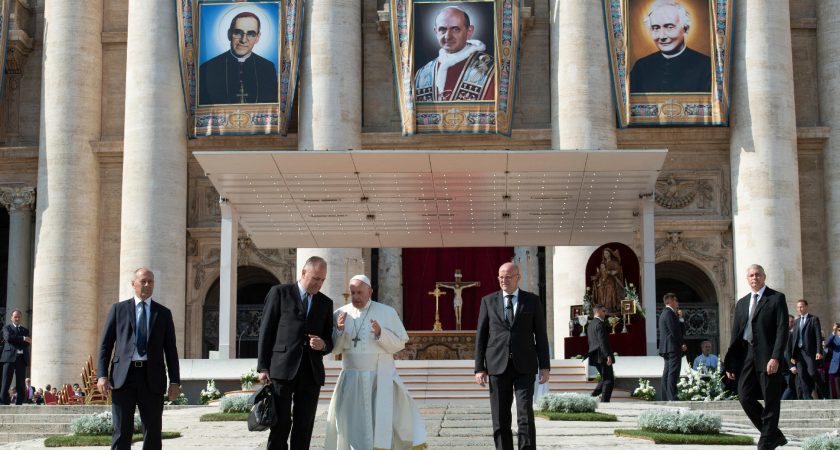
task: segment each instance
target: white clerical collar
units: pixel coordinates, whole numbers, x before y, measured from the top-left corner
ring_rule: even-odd
[[[231,50],[230,49],[230,54],[241,63],[243,63],[250,57],[252,53],[250,52],[246,55],[244,57],[240,57],[237,55]]]
[[[436,75],[436,88],[439,93],[443,93],[445,86],[447,73],[448,69],[466,59],[472,54],[476,52],[485,51],[487,46],[478,40],[468,40],[464,48],[455,53],[448,53],[442,48],[439,50],[437,74]]]
[[[667,59],[671,59],[677,57],[683,53],[687,47],[684,43],[681,50],[678,52],[674,54],[666,54],[662,51],[662,56]]]

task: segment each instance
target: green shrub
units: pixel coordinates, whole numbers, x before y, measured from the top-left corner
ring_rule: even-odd
[[[570,393],[551,393],[543,396],[539,399],[536,406],[538,410],[549,412],[580,413],[585,413],[594,412],[597,407],[597,400],[593,397],[587,395]]]
[[[807,439],[803,442],[803,450],[840,450],[840,435],[836,429],[835,431],[811,437]]]
[[[221,411],[225,413],[250,412],[252,405],[250,398],[251,394],[236,394],[226,395],[221,399],[220,404]]]
[[[99,413],[82,416],[72,420],[70,426],[71,432],[75,435],[113,435],[113,425],[112,416],[110,411],[107,411]],[[142,425],[139,415],[134,415],[134,430],[140,430]]]
[[[640,414],[638,419],[640,428],[647,431],[687,434],[716,434],[720,433],[721,425],[721,418],[719,414],[681,409],[666,409],[664,410],[651,410],[645,411]]]

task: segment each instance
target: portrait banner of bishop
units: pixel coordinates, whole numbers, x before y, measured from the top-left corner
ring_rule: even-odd
[[[434,0],[390,0],[390,29],[398,103],[400,111],[403,136],[421,133],[485,133],[510,135],[519,52],[520,25],[518,0],[478,0],[456,1]]]
[[[299,65],[303,18],[304,0],[250,1],[236,0],[178,0],[178,18],[182,79],[191,123],[189,128],[191,137],[218,135],[257,134],[286,134],[292,110]]]
[[[732,29],[732,0],[603,0],[605,23],[618,123],[620,127],[658,125],[727,126],[729,120]]]

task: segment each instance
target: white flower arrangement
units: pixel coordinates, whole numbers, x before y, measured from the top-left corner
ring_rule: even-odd
[[[199,403],[203,405],[208,403],[209,401],[221,398],[221,392],[216,388],[214,380],[210,379],[207,383],[206,388],[200,391]]]
[[[656,395],[656,391],[654,387],[652,387],[649,380],[640,378],[639,381],[639,386],[633,391],[632,396],[638,398],[649,401],[653,401]]]
[[[256,369],[257,368],[253,368],[241,375],[240,379],[243,389],[250,389],[253,385],[257,383],[259,379],[259,374]]]
[[[187,405],[189,404],[189,400],[184,393],[185,392],[180,392],[179,396],[174,400],[169,400],[167,395],[165,393],[164,396],[165,400],[164,401],[164,405]]]
[[[840,434],[836,429],[834,431],[811,437],[805,440],[802,445],[803,450],[840,450]]]
[[[225,395],[220,402],[220,410],[225,413],[250,412],[252,405],[251,398],[251,394],[238,393],[238,394]]]
[[[596,398],[587,395],[571,393],[552,393],[541,396],[537,402],[536,407],[539,411],[551,412],[574,413],[586,413],[595,412],[598,403]]]
[[[75,435],[109,435],[113,434],[113,423],[112,416],[110,411],[100,412],[100,413],[85,415],[72,420],[70,426],[71,432]],[[134,415],[134,430],[141,430],[142,424],[139,415]]]
[[[687,409],[660,409],[656,410],[648,410],[640,413],[638,421],[641,429],[648,431],[673,433],[688,434],[716,434],[720,433],[722,423],[720,415],[716,413],[696,411],[692,411]]]
[[[677,384],[677,395],[679,400],[688,401],[715,401],[732,400],[737,399],[737,396],[728,391],[723,383],[723,376],[719,362],[717,371],[709,371],[702,367],[697,370],[688,367],[686,375],[679,380]]]

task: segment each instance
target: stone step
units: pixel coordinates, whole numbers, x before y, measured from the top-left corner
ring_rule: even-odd
[[[89,414],[104,411],[110,411],[111,407],[107,405],[21,405],[0,405],[0,414],[36,414],[40,413],[57,414]]]
[[[52,423],[36,421],[39,417],[32,417],[30,422],[0,423],[0,434],[24,430],[31,433],[54,434],[66,434],[70,432],[70,423]]]
[[[70,423],[74,418],[80,416],[75,414],[34,414],[0,414],[0,424],[29,423],[33,422],[48,423]]]
[[[61,435],[68,434],[65,432],[52,434],[50,433],[36,432],[38,433],[28,432],[9,432],[0,434],[0,444],[7,444],[16,442],[27,441],[35,439],[43,439],[49,436],[57,435]]]

